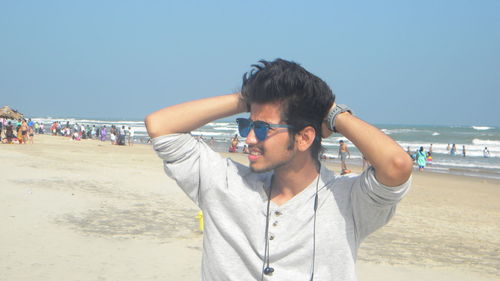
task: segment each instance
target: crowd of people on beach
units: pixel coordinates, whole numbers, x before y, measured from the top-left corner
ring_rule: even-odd
[[[122,125],[121,127],[113,125],[108,129],[105,125],[97,127],[94,125],[76,123],[71,125],[69,121],[63,123],[55,120],[51,125],[49,129],[50,134],[54,136],[64,136],[76,141],[84,139],[93,139],[103,141],[110,140],[112,145],[127,145],[132,146],[135,141],[135,132],[134,128]],[[0,142],[10,144],[23,144],[30,143],[33,145],[35,134],[46,134],[46,126],[42,123],[34,122],[30,119],[9,120],[2,118],[0,120]]]
[[[135,130],[129,126],[128,128],[123,125],[121,127],[113,125],[110,127],[106,127],[106,125],[96,127],[96,125],[82,124],[74,123],[76,124],[71,125],[68,120],[64,126],[61,122],[56,121],[51,124],[50,131],[53,136],[63,136],[70,137],[74,140],[79,141],[83,139],[96,139],[104,142],[108,140],[108,135],[112,145],[127,145],[131,146],[134,144]]]
[[[33,143],[35,134],[44,129],[38,122],[34,122],[30,119],[26,120],[26,119],[11,120],[11,119],[0,118],[0,142],[10,144],[16,143],[17,144],[22,144]]]

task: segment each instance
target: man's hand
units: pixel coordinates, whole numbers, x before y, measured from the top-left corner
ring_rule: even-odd
[[[387,186],[397,186],[407,181],[411,174],[413,163],[402,148],[392,139],[377,128],[350,114],[340,114],[336,117],[335,124],[335,129],[353,143],[373,166],[375,169],[375,176],[381,183]],[[328,127],[327,121],[325,119],[322,124],[322,137],[327,139],[333,132]],[[336,106],[335,102],[332,107]]]

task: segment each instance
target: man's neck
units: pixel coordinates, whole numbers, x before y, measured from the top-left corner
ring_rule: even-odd
[[[272,188],[271,201],[279,205],[281,205],[288,201],[296,195],[304,190],[318,175],[318,165],[308,154],[307,157],[297,157],[296,161],[289,163],[285,166],[275,169],[272,182]]]

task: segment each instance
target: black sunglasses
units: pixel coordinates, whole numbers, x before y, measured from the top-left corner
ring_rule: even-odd
[[[243,137],[247,137],[250,131],[253,129],[256,137],[259,141],[263,141],[267,138],[268,130],[271,128],[294,128],[290,125],[282,124],[270,124],[263,121],[253,121],[249,119],[245,118],[237,118],[236,121],[238,125],[239,134]]]

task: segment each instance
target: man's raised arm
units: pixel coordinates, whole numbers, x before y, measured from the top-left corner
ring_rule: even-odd
[[[159,136],[177,133],[185,133],[196,129],[212,121],[240,113],[245,112],[248,108],[241,98],[240,92],[233,94],[213,97],[191,101],[161,109],[148,115],[145,119],[146,128],[150,137],[154,138]]]
[[[375,176],[379,182],[387,186],[398,186],[406,182],[409,178],[412,172],[412,168],[413,164],[407,153],[391,138],[382,132],[377,128],[348,113],[343,113],[338,115],[335,121],[335,129],[353,143],[373,166],[375,169]],[[329,136],[331,132],[327,128],[325,124],[322,131],[330,133],[323,134],[323,138]]]

